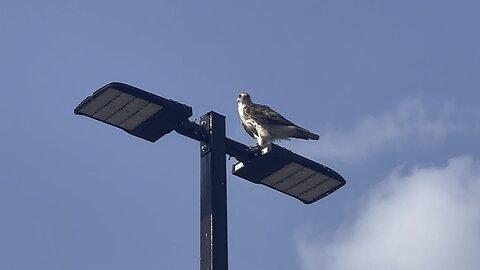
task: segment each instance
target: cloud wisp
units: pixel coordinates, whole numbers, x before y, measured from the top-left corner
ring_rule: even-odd
[[[384,181],[377,186],[365,200],[353,221],[336,232],[334,237],[327,238],[323,235],[315,240],[309,234],[298,241],[298,249],[304,270],[383,269],[439,270],[456,269],[471,270],[480,269],[480,259],[477,254],[480,249],[480,162],[468,157],[457,157],[449,160],[448,164],[443,167],[417,168],[407,173],[396,170]]]
[[[379,116],[369,116],[362,119],[349,131],[332,130],[322,134],[320,140],[314,144],[298,142],[296,148],[308,155],[330,160],[339,160],[347,162],[354,162],[365,159],[375,154],[387,151],[398,149],[408,144],[429,144],[441,141],[448,135],[454,132],[458,132],[460,128],[451,118],[451,106],[446,104],[440,108],[428,108],[421,100],[415,99],[402,102],[394,109]]]

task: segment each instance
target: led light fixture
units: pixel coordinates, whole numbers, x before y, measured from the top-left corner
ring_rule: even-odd
[[[133,135],[149,141],[154,142],[177,127],[192,115],[192,108],[186,105],[153,94],[123,83],[112,82],[95,91],[92,96],[88,97],[75,108],[74,113],[92,118],[119,128]]]
[[[239,162],[233,165],[233,174],[240,177],[257,184],[262,184],[296,198],[307,204],[312,203],[330,194],[342,186],[346,183],[345,179],[333,170],[325,166],[303,157],[277,145],[273,144],[262,148],[257,156],[247,162]]]

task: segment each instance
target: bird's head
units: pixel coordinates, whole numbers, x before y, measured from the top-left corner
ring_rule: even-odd
[[[240,93],[237,98],[237,103],[247,104],[252,102],[249,94],[247,93]]]

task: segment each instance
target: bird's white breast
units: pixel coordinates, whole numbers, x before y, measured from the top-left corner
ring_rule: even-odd
[[[239,102],[237,107],[240,118],[243,124],[247,126],[248,128],[252,128],[252,123],[249,122],[244,113],[244,109],[245,105]]]
[[[252,119],[247,117],[244,112],[245,105],[241,103],[238,103],[237,109],[242,122],[246,127],[248,129],[254,131],[252,130],[256,130],[258,134],[262,134],[258,132],[260,128],[260,126],[256,121]],[[253,135],[256,137],[257,137],[255,134]]]

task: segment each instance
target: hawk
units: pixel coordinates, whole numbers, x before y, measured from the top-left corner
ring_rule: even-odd
[[[296,138],[308,140],[318,140],[319,136],[295,124],[288,120],[280,114],[269,107],[265,105],[253,103],[249,94],[247,93],[240,93],[237,99],[237,107],[242,124],[246,132],[257,141],[257,145],[260,147],[266,146],[276,140],[287,140],[290,138]]]

